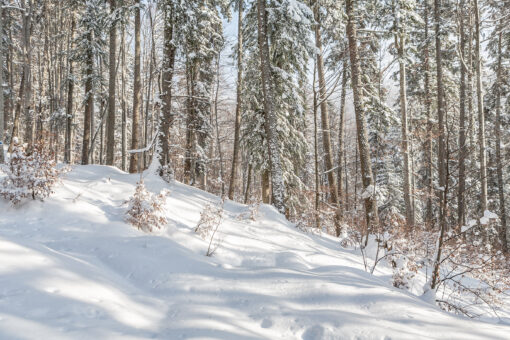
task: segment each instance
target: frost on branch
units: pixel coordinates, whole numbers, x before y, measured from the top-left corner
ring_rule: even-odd
[[[42,142],[38,142],[33,148],[29,154],[24,146],[15,143],[14,147],[8,162],[3,170],[8,175],[0,184],[0,195],[14,204],[21,202],[25,198],[31,197],[42,201],[53,193],[53,187],[58,181],[61,174],[68,170],[65,168],[57,169],[53,154],[45,148]]]
[[[164,214],[164,206],[168,192],[165,190],[159,194],[155,195],[147,190],[142,179],[137,184],[134,195],[132,196],[128,202],[128,207],[126,220],[138,229],[148,232],[152,232],[155,228],[160,229],[168,222]]]

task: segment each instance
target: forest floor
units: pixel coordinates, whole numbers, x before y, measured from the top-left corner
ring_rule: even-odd
[[[215,238],[221,243],[212,257],[205,256],[210,241],[201,239],[194,229],[206,204],[220,202],[218,197],[179,183],[167,184],[156,176],[146,175],[145,182],[150,191],[157,192],[166,187],[170,192],[166,205],[168,226],[149,235],[137,230],[125,222],[126,201],[133,193],[139,175],[130,175],[111,167],[90,165],[74,167],[56,187],[55,194],[44,202],[26,201],[13,208],[7,201],[0,201],[0,339],[308,339],[509,339],[510,326],[472,320],[443,312],[437,307],[407,292],[392,287],[383,268],[377,277],[364,271],[362,258],[353,250],[343,249],[335,238],[301,232],[269,206],[262,205],[255,221],[238,216],[250,214],[247,206],[227,201],[224,206],[224,217]]]

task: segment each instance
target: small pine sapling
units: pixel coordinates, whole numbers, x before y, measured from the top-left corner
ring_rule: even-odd
[[[128,202],[128,209],[126,213],[126,220],[138,229],[147,232],[152,232],[155,228],[160,229],[167,224],[167,220],[164,214],[164,206],[168,192],[164,189],[160,194],[156,195],[148,191],[145,186],[143,180],[140,180],[137,184],[134,195],[130,199]]]
[[[8,162],[4,169],[7,176],[0,184],[0,195],[14,204],[18,204],[25,198],[31,197],[42,201],[53,193],[53,187],[59,180],[61,175],[69,169],[65,168],[57,169],[53,153],[49,151],[44,146],[42,142],[37,142],[29,153],[24,146],[15,142],[14,147]]]

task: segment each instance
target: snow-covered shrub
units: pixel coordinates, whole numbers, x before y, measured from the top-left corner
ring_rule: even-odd
[[[167,224],[167,220],[164,214],[164,205],[166,201],[167,191],[162,191],[160,194],[156,195],[148,191],[145,186],[143,180],[140,180],[137,184],[134,195],[132,196],[128,202],[128,209],[126,213],[127,217],[127,221],[137,228],[146,232],[152,232],[155,228],[160,229]]]
[[[221,241],[215,240],[215,236],[220,225],[223,217],[223,211],[224,199],[218,204],[207,204],[202,212],[201,211],[200,219],[195,228],[195,232],[199,234],[201,238],[205,240],[209,237],[209,245],[205,256],[212,256],[219,246]]]
[[[65,168],[57,169],[53,153],[46,148],[42,142],[35,144],[29,153],[24,146],[15,142],[11,156],[3,171],[8,175],[0,184],[0,195],[14,204],[21,202],[25,198],[38,199],[42,201],[53,193],[53,187],[59,180],[61,174],[68,170]]]
[[[242,220],[247,220],[256,221],[259,215],[260,201],[256,201],[256,202],[249,205],[248,207],[248,211],[246,211],[242,213],[237,216],[237,220],[244,221]]]

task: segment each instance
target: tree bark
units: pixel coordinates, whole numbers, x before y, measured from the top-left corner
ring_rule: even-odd
[[[66,119],[65,142],[65,152],[64,159],[67,164],[72,164],[72,128],[73,114],[74,96],[74,71],[73,62],[72,58],[68,55],[68,64],[69,66],[67,94]],[[70,47],[69,52],[73,50],[74,46],[74,34],[76,23],[73,15],[71,22],[71,27],[69,47]]]
[[[140,125],[139,127],[140,117],[141,89],[141,73],[140,50],[141,52],[140,43],[141,20],[140,15],[140,0],[136,0],[135,3],[136,7],[135,12],[135,20],[134,24],[135,28],[135,49],[134,64],[133,107],[132,130],[131,149],[138,149],[140,144]],[[130,158],[130,162],[129,173],[136,173],[138,170],[139,155],[135,153],[131,153]]]
[[[503,170],[503,165],[501,145],[501,103],[502,81],[502,42],[503,38],[502,35],[503,25],[500,21],[498,39],[498,56],[496,73],[497,71],[496,88],[496,120],[495,124],[496,146],[497,175],[498,181],[499,206],[500,210],[501,232],[502,237],[501,238],[504,248],[508,250],[508,246],[510,243],[510,230],[507,229],[507,220],[505,202],[505,198]]]
[[[237,62],[237,90],[236,97],[237,101],[236,105],[235,122],[234,139],[231,174],[229,186],[228,197],[232,201],[234,198],[236,177],[238,170],[238,159],[240,140],[241,113],[242,97],[242,79],[243,51],[242,47],[243,41],[242,25],[243,13],[243,0],[239,0],[238,17],[238,39]]]
[[[346,199],[346,195],[344,187],[344,171],[347,171],[345,164],[342,167],[342,160],[344,160],[345,148],[345,113],[346,97],[347,75],[347,58],[345,58],[343,67],[342,72],[342,86],[340,102],[339,117],[338,145],[338,168],[337,172],[338,180],[338,191],[340,215],[342,215],[345,211]]]
[[[466,146],[466,104],[466,65],[465,50],[466,46],[465,21],[465,14],[464,9],[465,5],[465,1],[461,0],[459,5],[460,23],[460,56],[461,60],[460,89],[460,104],[459,108],[460,114],[459,121],[460,119],[459,136],[459,155],[458,196],[457,194],[458,204],[457,217],[459,228],[465,224],[465,185],[466,181],[465,172]]]
[[[261,61],[260,65],[261,69],[262,85],[264,106],[266,141],[267,139],[269,162],[271,175],[272,199],[272,203],[280,213],[285,214],[285,189],[284,185],[282,164],[281,163],[277,129],[277,117],[274,111],[274,97],[271,69],[267,30],[268,30],[267,23],[266,0],[258,0],[258,41]]]
[[[94,62],[92,50],[88,50],[86,60],[86,71],[85,88],[85,92],[86,100],[85,98],[84,121],[83,135],[82,152],[82,165],[89,164],[89,156],[91,137],[91,127],[93,111],[94,100],[93,87],[93,72]],[[88,44],[92,44],[92,34],[90,31],[87,35]]]
[[[372,173],[370,154],[367,131],[362,84],[360,80],[360,63],[358,53],[357,39],[356,16],[353,7],[355,0],[346,0],[346,13],[348,17],[347,29],[347,33],[349,44],[349,50],[351,70],[351,79],[354,101],[354,106],[357,129],[357,134],[362,180],[364,192],[363,191],[365,211],[365,217],[368,233],[379,224],[374,181]]]
[[[478,110],[478,122],[479,126],[478,133],[479,153],[480,171],[480,183],[481,187],[480,198],[480,205],[482,216],[487,207],[487,186],[486,151],[485,128],[485,119],[483,97],[482,70],[482,57],[480,49],[481,48],[480,25],[480,11],[478,3],[478,0],[474,0],[475,24],[475,38],[476,42],[475,46],[476,64],[476,86]]]
[[[339,202],[338,196],[337,185],[334,169],[333,154],[331,143],[331,137],[328,108],[325,77],[324,64],[322,53],[322,45],[320,29],[321,21],[319,14],[319,5],[317,0],[315,0],[313,7],[314,18],[316,22],[314,26],[315,34],[315,42],[317,50],[316,61],[317,59],[317,69],[319,84],[319,98],[318,98],[321,110],[322,139],[325,155],[325,171],[328,177],[328,181],[332,203],[338,206]]]
[[[411,169],[408,126],[407,107],[407,93],[405,51],[405,34],[404,29],[400,21],[399,22],[400,17],[399,13],[396,13],[396,24],[398,32],[395,37],[396,46],[398,47],[399,71],[400,99],[401,123],[401,130],[403,162],[403,173],[404,177],[403,184],[403,188],[406,217],[406,223],[409,227],[414,225],[414,212],[412,199],[411,184],[412,183],[411,176],[412,174]],[[400,11],[399,7],[396,11]]]
[[[116,95],[116,65],[117,57],[116,59],[117,39],[116,20],[113,18],[109,33],[109,81],[108,104],[108,118],[106,122],[106,137],[107,141],[106,146],[106,165],[114,165],[115,141]],[[116,9],[116,0],[109,0],[110,6],[110,12],[112,16]]]
[[[166,3],[164,9],[165,18],[164,35],[164,65],[162,73],[162,112],[160,122],[160,136],[159,134],[160,150],[159,161],[161,166],[160,175],[164,175],[164,171],[173,173],[172,166],[170,161],[169,148],[170,129],[173,124],[174,116],[172,113],[172,90],[173,72],[175,60],[175,55],[176,49],[173,42],[174,34],[174,7],[170,4]],[[170,169],[163,169],[166,167],[170,167]]]

